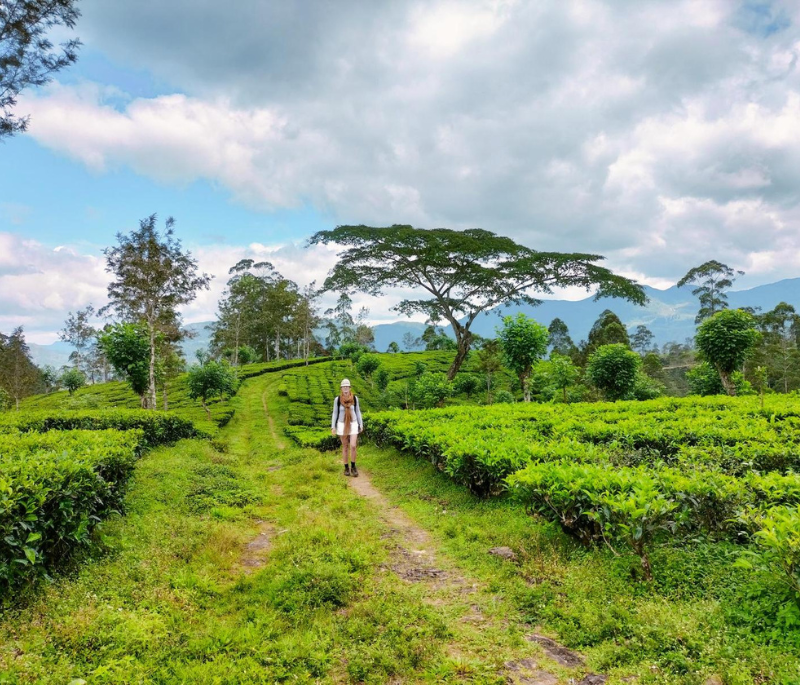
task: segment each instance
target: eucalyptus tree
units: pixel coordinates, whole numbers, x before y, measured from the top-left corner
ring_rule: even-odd
[[[94,383],[94,370],[92,348],[96,342],[97,330],[89,323],[95,314],[94,308],[90,305],[83,309],[69,313],[63,328],[59,333],[59,339],[75,348],[69,359],[74,362],[75,368],[88,373]]]
[[[51,80],[55,73],[77,61],[80,40],[74,38],[62,43],[57,51],[49,38],[60,28],[73,29],[80,15],[76,0],[7,0],[0,3],[0,139],[26,131],[30,118],[17,116],[14,111],[20,92],[26,88],[43,86]]]
[[[155,409],[157,401],[156,357],[159,334],[171,336],[179,326],[180,318],[177,308],[194,300],[199,290],[208,288],[211,277],[198,271],[197,262],[188,251],[184,251],[180,241],[174,235],[174,219],[168,218],[162,235],[156,229],[156,214],[140,221],[140,227],[129,234],[117,234],[118,245],[104,249],[107,263],[106,271],[112,274],[112,280],[108,287],[109,304],[99,311],[114,311],[123,321],[143,323],[147,327],[149,348],[147,408]]]
[[[726,290],[730,288],[738,277],[744,275],[743,271],[732,269],[727,265],[715,260],[711,260],[689,270],[685,276],[678,281],[677,287],[683,287],[688,284],[696,284],[691,293],[699,299],[700,307],[694,322],[698,324],[711,317],[716,313],[728,307],[728,303]]]
[[[340,226],[332,230],[318,232],[310,238],[309,244],[336,244],[344,247],[323,286],[325,290],[344,292],[359,291],[378,296],[387,288],[414,289],[421,293],[419,298],[410,297],[400,302],[394,309],[406,315],[423,314],[434,323],[444,321],[451,325],[457,342],[456,354],[447,378],[451,381],[465,360],[473,340],[472,325],[481,313],[500,305],[516,303],[539,304],[530,293],[552,293],[553,288],[573,286],[597,289],[596,297],[621,297],[639,304],[647,302],[641,286],[594,263],[604,258],[596,254],[539,252],[483,229],[453,230],[441,228],[426,230],[404,225],[373,227],[361,226]]]
[[[8,337],[0,333],[0,387],[6,391],[13,401],[17,410],[22,399],[27,396],[35,393],[41,381],[40,372],[31,359],[30,350],[24,336],[23,327],[17,327]]]

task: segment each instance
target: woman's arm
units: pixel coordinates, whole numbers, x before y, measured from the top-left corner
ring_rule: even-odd
[[[356,416],[359,427],[359,432],[363,432],[363,420],[360,408],[360,406],[357,396],[354,403]]]
[[[336,428],[338,409],[339,397],[335,397],[333,405],[333,409],[331,423],[331,430],[335,432]]]

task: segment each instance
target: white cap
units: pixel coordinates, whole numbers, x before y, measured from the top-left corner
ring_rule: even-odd
[[[340,387],[350,387],[351,385],[349,379],[344,378],[341,382]]]

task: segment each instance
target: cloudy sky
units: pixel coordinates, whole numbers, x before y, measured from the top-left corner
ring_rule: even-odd
[[[800,3],[796,0],[429,0],[234,0],[84,0],[76,33],[85,43],[78,63],[46,88],[22,96],[18,112],[31,114],[30,132],[0,145],[0,331],[23,324],[31,341],[51,342],[67,311],[105,301],[104,248],[151,213],[176,217],[176,232],[215,278],[213,288],[185,310],[187,322],[211,319],[229,267],[244,255],[267,259],[300,284],[322,278],[335,259],[332,250],[302,248],[310,233],[342,223],[486,228],[540,249],[606,254],[610,267],[659,288],[672,284],[691,267],[713,257],[747,272],[742,288],[800,275]],[[374,320],[393,320],[390,298],[371,305]]]

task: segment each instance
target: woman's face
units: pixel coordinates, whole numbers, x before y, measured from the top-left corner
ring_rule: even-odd
[[[351,389],[349,386],[343,386],[341,389],[342,393],[344,397],[348,397],[350,395]]]

